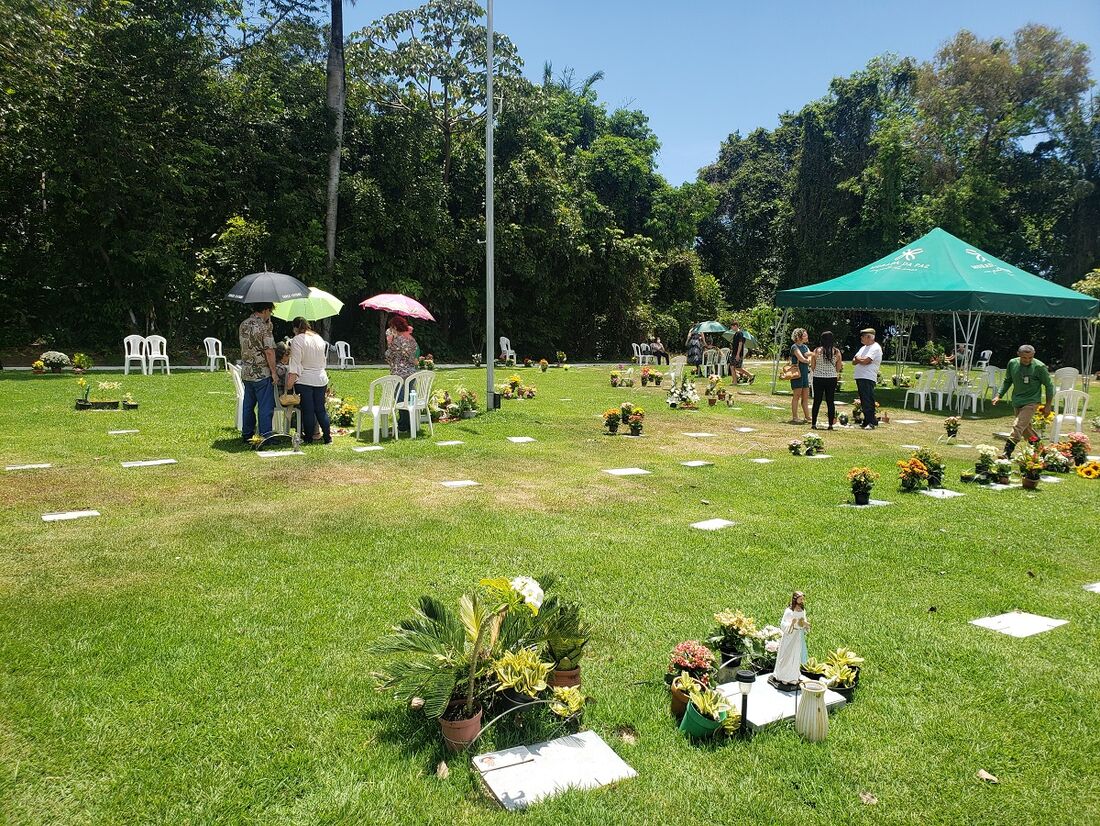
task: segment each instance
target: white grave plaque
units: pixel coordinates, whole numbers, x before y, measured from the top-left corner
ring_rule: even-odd
[[[108,435],[122,435],[135,434],[140,431],[136,429],[124,429],[122,430],[112,430],[108,431]]]
[[[717,435],[712,433],[706,432],[684,432],[683,435],[695,438],[705,438],[714,437]]]
[[[800,692],[782,692],[770,684],[766,676],[761,676],[754,682],[752,690],[748,697],[746,721],[748,729],[756,732],[767,725],[794,718],[796,709],[796,699],[800,699]],[[735,681],[717,686],[718,690],[732,702],[736,710],[740,713],[741,705],[740,689]],[[843,706],[846,702],[843,696],[827,688],[824,695],[826,708],[830,710]]]
[[[921,449],[921,445],[906,444],[902,444],[904,445],[900,445],[901,448],[907,450],[917,450]]]
[[[515,436],[513,437],[507,437],[508,441],[516,444],[525,443],[535,442],[536,440],[534,438],[526,436]]]
[[[1084,585],[1084,589],[1091,592],[1100,594],[1100,581],[1095,583]]]
[[[1039,480],[1046,483],[1054,484],[1062,483],[1062,479],[1054,476],[1042,475]]]
[[[449,440],[447,441],[441,441],[434,443],[438,446],[442,446],[444,447],[451,446],[455,446],[463,444],[463,442],[459,440]]]
[[[384,449],[382,445],[373,445],[371,446],[367,446],[353,447],[351,451],[360,453],[365,452],[380,451]]]
[[[708,531],[714,531],[733,526],[737,523],[721,518],[715,518],[691,524],[691,528]]]
[[[39,469],[47,469],[52,467],[52,465],[48,463],[40,463],[36,464],[12,465],[4,467],[6,471],[17,471]]]
[[[681,462],[680,464],[686,467],[691,467],[695,468],[699,467],[712,466],[713,464],[712,462],[700,460],[692,460],[690,461]]]
[[[805,458],[812,459],[827,459],[833,457],[829,454],[820,453],[816,453]]]
[[[440,483],[445,487],[452,488],[461,488],[479,486],[480,483],[472,480],[454,480],[452,481],[444,481]]]
[[[640,468],[617,468],[613,469],[607,469],[602,472],[615,476],[647,475],[651,472]]]
[[[904,419],[898,419],[893,421],[897,424],[910,425],[919,423],[920,420]]]
[[[749,461],[759,464],[766,464],[774,462],[774,460],[769,458],[759,458],[754,458]]]
[[[82,510],[75,511],[51,513],[43,514],[42,520],[47,522],[64,521],[87,517],[96,517],[101,515],[97,510]]]
[[[521,810],[543,799],[570,789],[591,789],[634,777],[638,773],[624,761],[592,730],[550,741],[479,755],[473,759],[473,765],[480,773],[485,785],[502,806],[509,811]]]
[[[948,499],[965,495],[964,493],[940,488],[935,489],[921,490],[919,493],[926,496],[939,499]]]
[[[870,499],[869,500],[867,505],[857,505],[853,503],[844,503],[839,506],[841,507],[862,509],[864,508],[886,506],[893,504],[889,501]]]
[[[1014,611],[995,616],[973,620],[971,624],[1006,634],[1015,637],[1022,638],[1045,632],[1068,623],[1068,620],[1054,619],[1019,611]]]
[[[755,432],[755,429],[750,427],[738,427],[735,431],[742,433],[748,433]]]
[[[281,450],[279,451],[257,451],[257,455],[264,458],[275,458],[296,455],[304,455],[304,452],[299,450]]]
[[[177,460],[173,459],[157,459],[153,460],[131,461],[121,463],[122,467],[126,468],[143,467],[173,464],[177,463]]]

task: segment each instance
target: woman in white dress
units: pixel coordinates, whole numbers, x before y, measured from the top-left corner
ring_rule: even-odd
[[[769,681],[779,689],[793,690],[798,686],[801,674],[801,665],[807,660],[807,650],[805,636],[811,626],[806,618],[803,592],[793,592],[789,607],[785,610],[780,625],[783,632],[773,674]]]

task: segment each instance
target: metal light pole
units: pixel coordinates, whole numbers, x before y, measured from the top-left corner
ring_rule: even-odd
[[[493,409],[494,396],[495,328],[494,217],[494,162],[493,153],[494,111],[493,88],[494,61],[493,0],[487,0],[487,72],[485,125],[486,181],[485,206],[486,244],[486,358],[487,376],[485,410]]]

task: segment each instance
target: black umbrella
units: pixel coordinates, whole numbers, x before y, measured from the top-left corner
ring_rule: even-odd
[[[308,296],[309,291],[306,285],[292,276],[280,273],[265,271],[248,275],[239,280],[231,289],[227,295],[227,299],[247,304],[262,303],[275,303]]]

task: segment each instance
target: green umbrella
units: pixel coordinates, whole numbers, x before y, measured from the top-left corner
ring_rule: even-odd
[[[741,332],[747,344],[760,344],[753,334],[747,330],[742,329]],[[727,331],[722,334],[723,338],[732,342],[735,334],[733,331]]]
[[[692,329],[692,333],[699,333],[703,334],[710,333],[722,333],[726,332],[728,328],[716,321],[707,321],[696,324]]]
[[[293,299],[275,304],[273,315],[278,318],[289,321],[300,316],[309,321],[315,321],[338,315],[343,305],[341,301],[329,293],[314,287],[310,287],[308,297]]]

